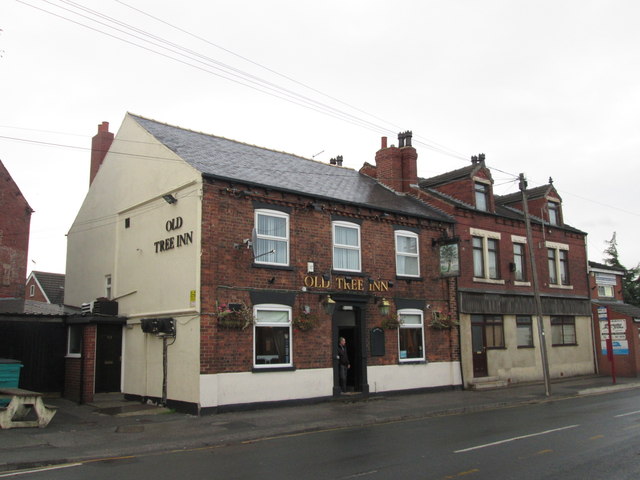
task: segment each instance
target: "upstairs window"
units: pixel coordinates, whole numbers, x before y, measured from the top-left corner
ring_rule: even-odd
[[[360,229],[359,224],[337,221],[333,223],[333,269],[338,270],[357,272],[361,271]]]
[[[595,277],[597,288],[598,296],[604,298],[611,298],[615,297],[615,287],[617,284],[616,276],[615,275],[600,273],[595,273]]]
[[[396,260],[396,272],[398,276],[406,276],[417,277],[420,275],[418,235],[412,232],[399,230],[395,232]]]
[[[561,285],[566,286],[570,285],[569,272],[568,245],[554,244],[547,241],[548,256],[549,283],[552,285]]]
[[[271,210],[256,210],[255,215],[256,243],[254,247],[255,263],[271,265],[285,266],[289,266],[289,215],[285,213]]]
[[[489,192],[489,185],[479,182],[474,182],[475,200],[475,205],[478,210],[486,211],[488,210],[489,200],[488,196]]]
[[[499,278],[499,264],[498,243],[499,234],[495,234],[498,238],[492,238],[488,236],[491,232],[486,232],[486,236],[472,236],[473,258],[474,278],[479,279],[495,280]],[[472,232],[481,233],[479,230],[472,229]]]
[[[526,264],[525,249],[525,244],[519,243],[513,243],[514,257],[514,276],[516,281],[520,281],[522,282],[526,281],[525,268]]]
[[[110,275],[106,275],[105,278],[105,296],[108,300],[112,298],[112,276]]]
[[[548,204],[549,223],[552,225],[560,225],[560,206],[557,202],[549,201]]]
[[[31,285],[29,290],[30,294],[29,292],[30,297],[36,296],[35,295],[35,285]]]

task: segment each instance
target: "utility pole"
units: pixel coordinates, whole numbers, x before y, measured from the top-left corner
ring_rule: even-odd
[[[526,228],[527,242],[531,267],[535,304],[537,317],[538,335],[539,339],[544,381],[545,385],[545,395],[550,397],[549,369],[545,336],[542,314],[542,307],[538,283],[537,272],[534,250],[534,246],[528,209],[528,203],[526,191],[527,184],[523,172],[519,176],[520,181],[519,186],[522,193],[522,202]],[[544,231],[544,222],[542,226]]]

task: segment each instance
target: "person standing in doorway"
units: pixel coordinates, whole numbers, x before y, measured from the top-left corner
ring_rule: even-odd
[[[344,337],[340,337],[338,345],[338,353],[337,357],[339,366],[339,379],[341,391],[342,393],[346,392],[347,382],[347,375],[350,365],[346,347],[346,341]]]

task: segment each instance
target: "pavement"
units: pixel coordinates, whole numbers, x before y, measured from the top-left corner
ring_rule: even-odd
[[[0,472],[6,473],[17,470],[70,463],[96,461],[173,451],[206,448],[257,441],[267,438],[340,428],[356,427],[446,415],[460,414],[527,404],[558,401],[583,395],[604,394],[622,390],[640,389],[640,381],[636,378],[618,378],[614,386],[611,377],[587,376],[550,381],[550,395],[546,397],[544,383],[513,384],[500,389],[476,391],[451,389],[421,393],[378,394],[367,397],[348,395],[318,403],[196,416],[179,413],[160,407],[127,400],[120,393],[98,394],[93,403],[81,405],[62,398],[46,398],[45,403],[58,407],[57,414],[46,428],[20,428],[0,431]]]

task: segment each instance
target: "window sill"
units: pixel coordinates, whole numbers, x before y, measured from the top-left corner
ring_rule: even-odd
[[[411,360],[413,359],[408,359],[406,360],[399,360],[399,365],[414,365],[425,364],[429,363],[425,360],[423,359],[419,359]]]
[[[66,353],[65,358],[78,358],[78,359],[82,358],[82,355],[80,354],[67,354]]]
[[[549,288],[555,288],[559,289],[572,290],[574,286],[570,285],[553,284],[549,284]]]
[[[529,287],[531,286],[531,282],[518,281],[514,281],[514,286],[524,286]]]
[[[502,279],[491,279],[487,278],[473,277],[473,281],[479,283],[483,283],[500,285],[504,285],[505,281]]]
[[[261,368],[263,367],[258,367],[254,366],[251,373],[279,372],[287,372],[294,371],[297,369],[293,366],[284,366],[280,367],[276,366],[272,366]]]
[[[253,268],[261,268],[273,270],[292,271],[295,269],[291,266],[275,265],[269,264],[255,263],[255,261],[252,265]]]
[[[552,347],[575,347],[579,345],[576,343],[571,343],[569,344],[552,344]]]
[[[334,275],[351,276],[366,277],[367,275],[360,270],[356,271],[342,270],[338,270],[332,269],[331,273]]]
[[[520,349],[535,349],[535,346],[533,345],[518,345],[517,348]]]

